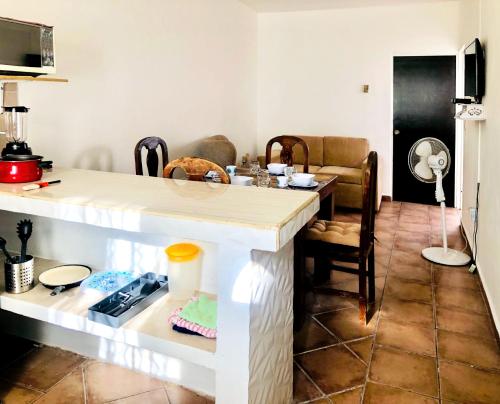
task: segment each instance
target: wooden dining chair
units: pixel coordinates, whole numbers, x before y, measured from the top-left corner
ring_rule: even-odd
[[[275,137],[268,141],[266,148],[266,166],[271,163],[272,152],[272,148],[275,143],[279,143],[282,147],[280,154],[280,162],[289,166],[293,166],[293,147],[298,144],[302,147],[304,156],[303,172],[308,174],[309,170],[309,150],[308,146],[303,139],[293,136],[284,135]]]
[[[230,184],[230,178],[223,168],[212,162],[204,159],[193,157],[184,157],[172,161],[164,168],[163,177],[168,178],[172,178],[175,169],[180,168],[185,172],[188,180],[195,181],[205,181],[205,175],[210,171],[215,171],[219,176],[222,183],[226,184]]]
[[[374,251],[375,229],[375,215],[377,180],[378,159],[377,152],[371,151],[368,157],[366,170],[364,175],[362,215],[360,224],[320,220],[315,221],[305,234],[305,255],[314,258],[314,282],[316,291],[329,293],[355,296],[359,301],[359,317],[361,322],[367,324],[375,311],[375,258]],[[334,270],[358,275],[359,289],[357,293],[340,290],[320,285],[330,279],[330,270]],[[337,263],[356,264],[357,268],[351,268]],[[368,281],[368,294],[367,291],[367,279]]]
[[[148,175],[154,177],[158,176],[158,168],[159,161],[157,152],[157,148],[160,147],[162,156],[162,169],[168,164],[168,149],[164,140],[158,137],[147,137],[140,140],[135,147],[134,151],[136,175],[143,175],[142,154],[142,149],[145,148],[147,149],[146,163],[148,171]]]

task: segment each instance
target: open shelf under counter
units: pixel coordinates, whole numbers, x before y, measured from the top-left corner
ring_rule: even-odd
[[[78,287],[63,292],[55,296],[50,296],[51,291],[38,282],[34,288],[27,292],[19,294],[5,293],[4,278],[3,274],[0,278],[0,309],[12,312],[20,315],[96,336],[117,342],[181,359],[211,369],[215,369],[215,361],[216,341],[199,336],[184,335],[173,330],[167,320],[172,312],[186,302],[173,300],[167,294],[119,328],[114,328],[88,320],[87,316],[88,308],[103,298],[102,294],[83,291]],[[43,271],[61,263],[53,261],[35,258],[35,279]]]

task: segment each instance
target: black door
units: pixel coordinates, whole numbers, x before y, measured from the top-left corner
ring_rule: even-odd
[[[454,118],[455,108],[450,99],[455,98],[456,88],[456,56],[426,56],[422,57],[394,57],[394,90],[393,121],[394,125],[393,142],[393,200],[430,204],[436,204],[434,184],[423,183],[416,179],[411,173],[408,166],[408,154],[413,144],[418,140],[424,137],[434,137],[444,142],[449,149],[452,158],[450,171],[443,181],[443,185],[448,206],[454,206],[454,190],[455,122]]]

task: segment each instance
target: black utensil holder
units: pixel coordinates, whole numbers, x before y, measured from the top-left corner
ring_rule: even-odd
[[[89,320],[104,324],[114,328],[118,328],[148,307],[161,297],[168,293],[168,280],[167,276],[157,274],[150,272],[143,275],[114,293],[92,306],[88,310],[88,316]],[[107,313],[111,307],[116,307],[121,300],[120,296],[127,294],[134,296],[139,295],[144,285],[156,281],[159,283],[159,288],[155,290],[129,309],[119,315],[112,315]]]

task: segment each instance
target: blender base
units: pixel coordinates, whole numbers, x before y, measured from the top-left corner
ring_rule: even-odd
[[[31,155],[32,151],[30,147],[28,146],[26,142],[9,142],[2,151],[1,155],[3,156],[8,155]]]

